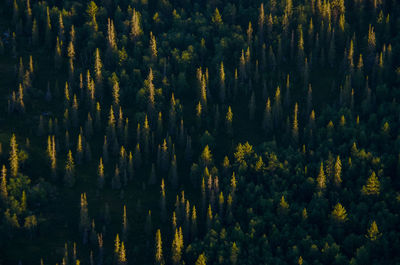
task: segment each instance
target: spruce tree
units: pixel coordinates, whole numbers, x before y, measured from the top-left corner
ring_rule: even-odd
[[[380,182],[374,171],[373,171],[371,175],[367,180],[366,184],[362,186],[362,193],[365,195],[379,195],[380,193]]]
[[[324,170],[323,162],[321,162],[319,173],[317,179],[317,186],[320,191],[325,189],[326,187],[326,178]]]
[[[65,165],[65,169],[64,182],[67,187],[71,187],[74,185],[75,181],[74,177],[75,175],[75,164],[73,159],[71,150],[69,150],[67,156],[67,160]]]
[[[8,198],[7,181],[7,170],[4,164],[2,167],[1,173],[0,190],[0,195],[4,203],[7,199]]]
[[[18,149],[18,145],[16,141],[16,137],[13,133],[10,142],[10,154],[9,159],[11,171],[11,175],[12,177],[16,177],[18,175],[19,167]]]
[[[347,219],[347,213],[344,207],[339,203],[337,203],[334,208],[332,212],[332,217],[335,221],[340,222],[345,222]]]
[[[373,241],[377,240],[381,235],[381,233],[379,231],[378,227],[375,220],[371,224],[370,228],[367,231],[366,237],[370,240]]]
[[[204,253],[202,253],[202,255],[201,253],[195,263],[195,265],[206,265],[206,257]]]
[[[160,229],[158,229],[156,233],[155,248],[155,261],[156,265],[164,265],[165,263],[163,256],[162,246],[162,242]]]

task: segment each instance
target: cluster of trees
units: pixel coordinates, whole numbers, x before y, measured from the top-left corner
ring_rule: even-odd
[[[5,0],[0,5],[0,55],[14,63],[13,88],[2,88],[6,129],[0,136],[0,163],[2,167],[0,183],[0,231],[7,236],[0,243],[5,262],[80,264],[234,264],[389,264],[397,262],[400,243],[396,225],[399,221],[400,185],[400,108],[399,27],[400,4],[393,0],[281,0],[259,1],[213,0],[196,3],[170,0],[66,1]],[[18,245],[19,253],[42,241],[51,242],[41,249],[22,257],[13,254]],[[46,229],[61,236],[55,240]],[[65,227],[54,225],[61,219]],[[21,242],[28,235],[29,240]]]

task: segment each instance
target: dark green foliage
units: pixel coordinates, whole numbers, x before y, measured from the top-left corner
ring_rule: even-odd
[[[249,1],[227,0],[194,1],[148,0],[60,1],[0,0],[0,77],[0,162],[0,264],[146,264],[395,264],[399,263],[400,143],[399,137],[400,119],[399,5],[396,1],[292,0]]]

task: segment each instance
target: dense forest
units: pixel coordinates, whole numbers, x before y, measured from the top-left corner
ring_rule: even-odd
[[[400,3],[396,0],[206,0],[0,0],[0,264],[118,265],[137,264],[176,265],[341,264],[400,264],[400,39]]]

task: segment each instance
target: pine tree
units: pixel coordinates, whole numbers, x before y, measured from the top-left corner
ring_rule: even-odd
[[[212,17],[212,23],[216,25],[217,27],[221,26],[223,22],[222,23],[222,18],[218,9],[219,8],[216,8]]]
[[[371,224],[370,228],[368,229],[366,237],[370,240],[373,241],[377,240],[381,235],[381,233],[379,231],[378,227],[375,220]]]
[[[7,181],[7,170],[4,164],[2,167],[1,174],[0,191],[0,195],[4,203],[7,199],[8,198]]]
[[[338,202],[335,206],[333,211],[332,212],[332,217],[335,221],[339,222],[343,222],[347,220],[347,213],[344,207],[339,203]]]
[[[192,238],[196,238],[197,234],[197,215],[196,208],[194,205],[192,209],[191,224],[191,236]]]
[[[46,13],[47,17],[46,18],[45,38],[45,42],[47,47],[51,47],[51,43],[52,35],[51,37],[52,33],[51,32],[52,28],[50,15],[50,11],[48,6],[47,5]]]
[[[161,215],[162,220],[165,221],[166,219],[166,199],[165,188],[164,179],[162,179],[161,184],[161,197],[160,201]]]
[[[82,135],[80,134],[79,133],[78,138],[76,150],[76,156],[77,164],[81,164],[83,156],[83,148]]]
[[[75,173],[75,164],[73,159],[71,150],[70,149],[67,155],[67,159],[65,167],[65,171],[64,182],[66,186],[71,187],[73,186],[75,181],[74,177]]]
[[[126,265],[127,263],[126,251],[125,246],[123,241],[122,240],[120,247],[118,260],[118,264],[121,265]]]
[[[233,131],[232,133],[232,128],[233,114],[231,108],[231,106],[229,106],[228,109],[226,116],[226,128],[229,135],[232,135]]]
[[[145,81],[145,85],[147,89],[148,97],[148,110],[151,116],[152,117],[154,113],[155,103],[155,88],[153,82],[153,72],[152,68],[150,68],[148,76],[146,80]]]
[[[113,98],[113,105],[116,106],[114,107],[119,106],[120,90],[119,84],[117,80],[115,80],[113,86],[112,92]]]
[[[102,70],[103,66],[100,54],[100,52],[99,48],[96,48],[95,56],[94,69],[96,84],[99,87],[101,87],[103,78],[102,75]]]
[[[119,236],[118,232],[114,241],[114,257],[116,260],[119,256],[121,244]]]
[[[239,249],[236,244],[236,242],[233,242],[231,249],[230,260],[232,264],[232,265],[236,265],[237,263],[239,253]]]
[[[365,195],[379,195],[380,193],[380,182],[374,171],[373,171],[371,175],[367,180],[366,184],[362,186],[362,193]]]
[[[297,102],[295,103],[294,112],[293,120],[292,135],[293,139],[296,144],[298,141],[299,132],[298,119],[298,104]]]
[[[371,24],[369,25],[368,38],[368,48],[370,53],[374,52],[376,45],[376,39],[375,34],[374,27],[371,26]]]
[[[122,224],[123,238],[126,240],[128,236],[128,230],[129,226],[127,216],[126,209],[126,205],[124,205],[123,210]]]
[[[19,167],[18,149],[18,145],[16,141],[16,137],[13,133],[10,142],[10,155],[9,159],[11,170],[11,175],[12,177],[16,177],[18,173]]]
[[[202,255],[201,253],[195,263],[195,265],[206,265],[206,257],[204,253],[202,253]]]
[[[323,162],[321,162],[320,169],[317,179],[317,186],[319,190],[324,190],[326,187],[326,175],[325,177]]]
[[[221,103],[224,103],[225,101],[226,94],[225,87],[225,74],[224,65],[222,61],[221,60],[220,67],[220,76],[219,74],[220,88],[219,95]]]
[[[136,41],[138,38],[143,32],[140,25],[141,21],[141,16],[139,12],[134,9],[133,10],[131,21],[131,26],[130,24],[131,29],[130,33],[130,37],[132,41]]]
[[[90,24],[93,28],[94,31],[97,31],[98,29],[98,27],[96,19],[96,15],[98,11],[98,8],[95,2],[93,1],[91,1],[88,5],[87,10],[86,8],[86,13],[87,13],[90,19]]]
[[[70,77],[73,77],[74,72],[74,68],[75,52],[74,44],[72,40],[69,42],[67,54],[69,59],[69,67]]]
[[[155,259],[156,265],[164,265],[165,263],[163,256],[162,247],[162,242],[160,229],[158,229],[156,233],[155,248]]]
[[[264,5],[262,2],[261,5],[259,9],[258,27],[258,32],[261,43],[263,43],[264,34],[264,30],[265,18],[266,18],[264,10]]]
[[[151,56],[154,62],[157,58],[157,54],[158,54],[157,48],[157,44],[156,39],[152,32],[150,32],[150,50]]]
[[[181,228],[178,229],[180,230],[179,232],[177,228],[175,231],[174,238],[172,243],[171,258],[174,265],[180,264],[181,262],[182,253],[183,247],[183,239],[180,234]]]
[[[206,145],[202,152],[200,161],[202,165],[206,167],[211,165],[212,163],[212,155],[208,145]]]
[[[107,33],[108,49],[112,51],[118,50],[117,49],[116,36],[116,32],[114,26],[114,22],[109,17],[108,20]]]
[[[87,200],[86,193],[82,193],[81,195],[80,210],[80,226],[79,224],[80,229],[84,234],[88,232],[86,231],[89,231],[90,224],[90,220],[88,212],[88,204]]]
[[[340,161],[340,156],[338,155],[335,163],[334,170],[334,184],[335,182],[336,186],[340,186],[340,185],[342,181],[341,174],[342,168],[341,159]]]

